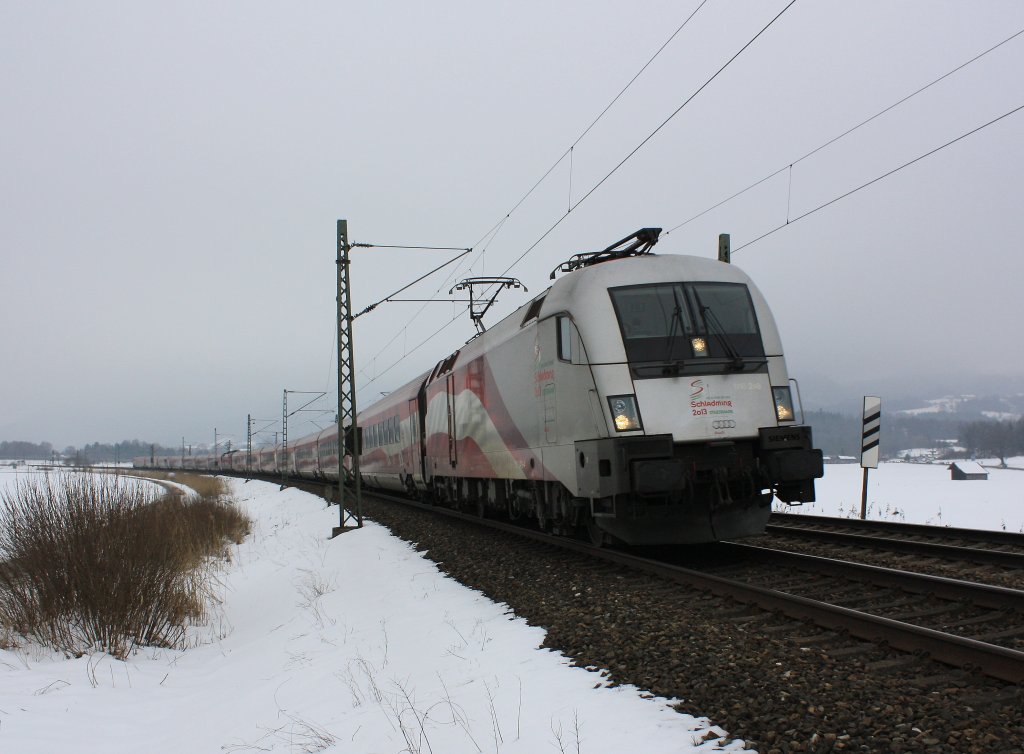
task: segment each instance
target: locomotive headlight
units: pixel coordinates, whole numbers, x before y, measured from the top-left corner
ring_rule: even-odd
[[[707,344],[704,338],[700,337],[692,337],[691,343],[694,354],[697,357],[703,357],[708,355]]]
[[[616,430],[620,431],[642,430],[642,425],[637,406],[635,395],[629,394],[607,397],[610,407]]]
[[[791,391],[789,386],[782,387],[773,387],[772,390],[774,399],[777,418],[779,422],[786,422],[795,420]]]

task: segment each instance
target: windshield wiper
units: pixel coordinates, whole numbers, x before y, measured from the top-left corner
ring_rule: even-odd
[[[682,308],[683,304],[679,297],[679,292],[674,285],[672,290],[675,306],[672,316],[672,321],[668,336],[668,348],[665,361],[670,365],[673,361],[674,348],[679,331],[685,328],[682,319]]]
[[[695,287],[692,291],[696,300],[706,330],[712,334],[712,326],[717,332],[713,333],[722,345],[728,356],[732,361],[731,367],[737,371],[742,371],[746,364],[734,346],[721,323],[710,306],[704,305]]]

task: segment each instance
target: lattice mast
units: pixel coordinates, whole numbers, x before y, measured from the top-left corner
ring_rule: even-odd
[[[361,482],[359,466],[360,443],[357,415],[352,327],[352,313],[350,299],[350,272],[349,253],[351,248],[346,219],[337,220],[337,294],[338,400],[337,425],[338,433],[338,480],[339,526],[333,530],[334,536],[348,529],[362,527]],[[343,460],[346,453],[351,454],[352,496],[351,503],[346,500],[345,472]]]

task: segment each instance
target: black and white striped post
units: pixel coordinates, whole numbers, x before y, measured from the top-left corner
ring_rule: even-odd
[[[862,520],[866,518],[868,478],[869,468],[878,468],[880,433],[881,399],[873,396],[865,396],[863,406],[862,442],[861,465],[863,469],[863,479],[861,509],[860,516]]]

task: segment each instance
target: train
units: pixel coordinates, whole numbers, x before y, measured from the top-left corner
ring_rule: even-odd
[[[286,445],[207,456],[135,458],[140,467],[228,471],[338,481],[339,453],[358,453],[361,484],[370,489],[386,490],[487,516],[529,520],[554,534],[587,538],[595,544],[653,545],[702,543],[762,534],[775,498],[792,505],[815,500],[814,481],[823,475],[822,452],[813,447],[812,428],[800,422],[780,337],[769,305],[748,275],[730,262],[695,256],[652,253],[660,229],[643,229],[600,252],[576,254],[550,274],[554,281],[547,289],[401,387],[357,413],[356,432],[331,427]]]

